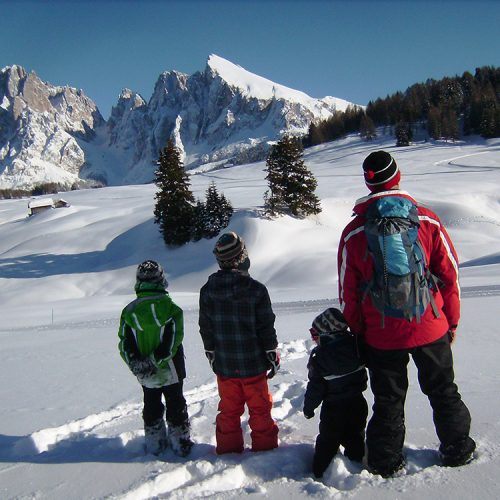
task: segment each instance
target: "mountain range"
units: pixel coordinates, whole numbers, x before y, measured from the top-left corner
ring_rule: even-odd
[[[43,81],[34,73],[15,65],[0,70],[0,188],[28,189],[40,184],[54,182],[68,186],[92,184],[96,181],[106,185],[120,185],[152,182],[159,150],[172,138],[180,151],[185,167],[191,170],[209,170],[235,164],[246,163],[264,158],[270,144],[286,133],[294,135],[306,134],[311,121],[329,118],[336,110],[343,111],[352,103],[335,97],[317,99],[254,74],[216,55],[210,55],[204,70],[188,75],[174,70],[160,74],[148,103],[142,96],[130,89],[123,90],[111,112],[109,119],[105,120],[94,102],[82,91],[67,86],[59,87]]]

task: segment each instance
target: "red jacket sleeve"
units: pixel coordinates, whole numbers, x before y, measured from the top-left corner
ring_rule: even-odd
[[[358,248],[359,239],[355,236],[363,230],[363,226],[357,228],[355,224],[349,224],[343,231],[340,241],[337,262],[338,266],[339,294],[340,307],[352,332],[357,335],[363,335],[365,328],[361,306],[361,302],[363,298],[363,294],[361,289],[362,279],[361,273],[355,264],[359,259],[354,258],[356,254],[363,252],[363,248]]]
[[[460,317],[460,297],[459,274],[459,263],[455,248],[446,230],[437,216],[433,213],[429,211],[420,218],[429,233],[426,237],[428,246],[426,247],[430,249],[429,264],[430,271],[440,279],[439,287],[444,302],[443,311],[448,321],[449,326],[458,325]]]

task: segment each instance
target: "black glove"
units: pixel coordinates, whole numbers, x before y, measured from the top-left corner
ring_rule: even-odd
[[[215,355],[215,351],[211,351],[205,350],[205,354],[210,364],[211,369],[214,370]]]
[[[278,351],[276,350],[267,350],[266,353],[267,358],[271,366],[270,365],[270,370],[267,375],[267,378],[270,379],[274,377],[274,376],[280,368],[280,355]]]
[[[136,377],[143,378],[147,378],[152,376],[156,374],[157,369],[150,357],[144,358],[136,358],[132,359],[129,363],[129,367],[132,372]]]
[[[315,416],[314,410],[310,410],[305,408],[303,410],[304,415],[306,419],[310,419],[314,417],[314,414]]]

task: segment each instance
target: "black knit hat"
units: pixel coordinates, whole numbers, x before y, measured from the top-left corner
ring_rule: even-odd
[[[235,269],[248,259],[248,255],[244,241],[240,236],[233,232],[229,232],[223,234],[217,241],[213,252],[221,268],[226,269]]]
[[[377,151],[372,153],[363,161],[363,167],[365,183],[371,191],[376,192],[387,190],[392,188],[398,184],[401,176],[400,171],[393,157],[387,151]]]
[[[318,335],[345,332],[347,331],[348,327],[347,323],[343,314],[338,308],[328,308],[314,319],[311,330],[314,330]]]
[[[165,287],[168,285],[163,268],[158,262],[151,260],[147,260],[138,265],[136,273],[136,278],[138,282],[142,282],[157,283]]]

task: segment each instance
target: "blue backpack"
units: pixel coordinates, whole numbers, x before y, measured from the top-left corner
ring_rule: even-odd
[[[374,262],[374,273],[370,282],[366,284],[363,299],[369,294],[373,304],[381,314],[381,324],[383,328],[385,316],[403,318],[410,322],[415,317],[418,323],[430,303],[436,317],[440,317],[431,289],[437,289],[436,279],[428,269],[424,251],[418,239],[418,233],[420,224],[416,205],[406,198],[395,196],[382,197],[371,205],[366,212],[364,230],[368,244],[368,248]]]

